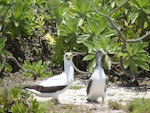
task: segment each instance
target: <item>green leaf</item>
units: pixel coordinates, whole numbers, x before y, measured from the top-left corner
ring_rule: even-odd
[[[128,22],[132,21],[131,22],[132,24],[135,23],[136,19],[138,18],[139,14],[138,12],[134,13],[135,12],[130,12],[129,16],[128,17]]]
[[[87,41],[87,39],[91,36],[88,34],[83,34],[85,35],[81,35],[77,38],[76,42],[79,43],[85,43],[83,42]]]
[[[139,67],[147,71],[149,71],[150,67],[149,66],[146,62],[139,60],[134,60],[134,61],[137,65]]]
[[[95,69],[96,63],[95,59],[94,59],[92,60],[88,63],[88,64],[87,68],[89,72],[93,72],[94,67]]]
[[[11,64],[10,66],[8,63],[5,63],[5,71],[7,71],[11,72],[12,70]]]
[[[126,48],[130,56],[133,56],[134,54],[132,50],[133,50],[130,44],[128,44],[127,43]]]
[[[102,34],[101,35],[100,37],[104,38],[108,38],[112,36],[117,35],[116,31],[112,29],[109,29]]]
[[[86,1],[80,0],[75,0],[74,7],[75,7],[74,10],[76,11],[81,15],[85,15],[85,17],[87,13],[90,9],[90,2],[92,1],[88,0]]]
[[[133,62],[135,61],[131,61],[130,66],[130,68],[131,72],[135,75],[137,75],[138,69],[137,65]]]
[[[0,38],[0,53],[2,49],[5,45],[6,40],[7,42],[7,38],[3,37],[5,38]]]
[[[142,7],[147,6],[147,3],[148,5],[150,1],[148,0],[137,0],[138,3],[141,8],[144,8]]]
[[[140,7],[137,1],[138,0],[130,0],[129,3],[133,6],[137,8],[139,8]]]
[[[95,55],[91,54],[86,55],[83,59],[83,61],[86,61],[91,60],[95,58]]]
[[[108,56],[108,55],[105,56],[104,67],[105,69],[110,70],[111,68],[111,60]],[[102,58],[103,58],[103,57],[102,56]]]
[[[148,62],[150,62],[150,55],[149,57],[147,53],[142,53],[140,52],[136,54],[134,58],[134,59],[143,61]]]
[[[95,33],[96,30],[98,25],[97,26],[96,20],[88,18],[87,21],[87,23],[91,31],[91,33]]]
[[[103,17],[104,18],[98,18],[101,20],[97,20],[97,24],[98,23],[96,27],[97,27],[96,31],[95,32],[96,37],[97,36],[103,31],[104,31],[107,26],[108,26],[107,19]]]
[[[101,42],[101,38],[99,37],[94,37],[93,40],[94,46],[95,44],[95,49],[97,50],[101,48],[103,48]]]
[[[127,69],[132,61],[132,60],[129,55],[128,57],[126,57],[123,61],[124,68]]]
[[[103,49],[106,50],[107,48],[110,44],[110,38],[101,38],[101,44]]]
[[[95,46],[92,41],[86,41],[82,43],[87,47],[88,47],[88,50],[90,54],[95,48]]]

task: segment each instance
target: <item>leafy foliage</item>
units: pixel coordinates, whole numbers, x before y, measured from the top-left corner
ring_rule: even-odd
[[[117,7],[125,1],[120,2],[119,0],[114,1],[108,0],[107,2],[89,1],[83,2],[82,4],[82,1],[74,0],[76,1],[71,3],[70,7],[65,11],[70,13],[65,15],[67,16],[63,16],[62,22],[63,23],[58,26],[59,34],[61,36],[65,36],[65,39],[69,39],[71,40],[70,36],[74,36],[73,39],[77,38],[75,43],[78,43],[79,45],[83,44],[88,48],[88,52],[89,54],[83,58],[84,61],[89,60],[88,69],[90,71],[92,71],[95,64],[94,55],[96,50],[100,48],[104,49],[108,55],[113,53],[113,57],[110,59],[107,55],[106,59],[107,63],[105,63],[105,67],[109,69],[110,69],[111,65],[111,61],[115,61],[118,62],[120,57],[123,56],[123,60],[124,66],[126,69],[130,69],[133,75],[137,75],[137,73],[139,69],[139,67],[145,70],[149,71],[149,65],[148,67],[149,60],[149,56],[144,49],[148,47],[148,43],[144,41],[140,42],[140,47],[142,45],[144,46],[140,48],[136,47],[139,43],[131,43],[133,44],[128,43],[126,49],[125,53],[121,52],[122,41],[115,31],[109,26],[108,21],[105,17],[101,16],[94,10],[93,11],[92,5],[98,9],[98,11],[99,11],[106,15],[115,8]],[[148,0],[147,0],[143,3],[139,0],[138,2],[136,0],[132,1],[131,1],[127,4],[121,9],[112,15],[112,18],[116,19],[116,24],[119,30],[123,29],[124,26],[123,34],[126,35],[127,39],[135,39],[139,37],[142,33],[149,29],[148,24],[149,26],[149,20],[146,18],[149,18],[147,11],[149,10],[148,6],[149,6]],[[140,58],[140,55],[144,56],[142,60],[142,62]],[[143,19],[140,17],[142,16],[146,17],[143,22]],[[121,15],[124,15],[124,17],[120,19]],[[76,24],[74,25],[74,21],[76,18]],[[110,2],[111,6],[110,8],[109,4]],[[137,29],[137,26],[139,26],[139,29]],[[137,10],[140,8],[142,10]],[[131,54],[133,55],[129,54],[129,50]],[[69,22],[65,22],[68,21],[69,19]]]
[[[24,64],[24,68],[30,70],[35,71],[33,72],[37,72],[35,73],[40,77],[45,77],[50,76],[53,74],[49,72],[48,73],[47,69],[49,65],[47,62],[43,62],[43,63],[42,65],[42,61],[40,60],[37,62],[30,63],[29,61],[25,61]]]
[[[36,113],[41,113],[44,108],[45,110],[47,109],[43,107],[37,102],[38,101],[32,98],[29,101],[28,97],[29,99],[29,94],[26,92],[20,89],[22,88],[19,86],[15,86],[13,87],[12,87],[8,93],[8,95],[7,99],[3,98],[2,94],[1,96],[0,94],[0,106],[4,106],[2,107],[0,107],[0,112],[3,113],[7,112],[18,113],[27,113],[31,112]]]
[[[149,0],[141,1],[143,0],[132,0],[127,2],[124,6],[113,13],[111,12],[126,1],[124,0],[123,1],[117,0],[93,0],[95,1],[88,0],[84,1],[80,0],[66,0],[68,1],[60,0],[53,0],[49,1],[41,0],[42,1],[37,0],[33,1],[25,0],[24,1],[20,0],[8,0],[6,1],[0,1],[1,19],[0,25],[1,26],[0,34],[7,38],[10,38],[14,40],[18,40],[19,43],[22,43],[22,38],[25,38],[29,36],[36,39],[40,37],[49,37],[47,41],[51,48],[51,60],[58,65],[63,63],[63,55],[65,51],[80,51],[78,52],[88,51],[88,55],[83,58],[84,62],[85,61],[89,60],[88,69],[90,71],[92,71],[95,64],[94,61],[94,56],[96,49],[103,48],[106,52],[108,56],[107,57],[105,65],[106,68],[110,69],[112,65],[111,62],[118,62],[119,58],[123,57],[123,65],[125,69],[129,69],[133,75],[137,75],[138,71],[142,69],[143,70],[149,71],[149,54],[145,51],[148,51],[148,47],[150,42],[146,40],[142,40],[137,43],[127,43],[124,53],[121,49],[123,41],[113,28],[110,23],[106,17],[99,14],[107,15],[111,14],[110,17],[112,21],[127,39],[136,39],[145,34],[150,28],[150,18],[149,14],[150,10],[150,5]],[[33,69],[40,75],[42,71],[37,71],[40,69]],[[114,57],[109,57],[110,53]],[[50,27],[46,29],[45,26]],[[51,22],[55,22],[52,25]],[[43,52],[39,52],[40,54]]]
[[[150,57],[149,57],[147,52],[143,49],[146,45],[147,47],[147,44],[143,44],[143,42],[138,42],[140,43],[132,44],[127,44],[127,52],[124,56],[124,67],[127,68],[129,67],[131,71],[134,75],[137,75],[138,71],[138,67],[139,67],[145,70],[149,71],[149,67],[148,63],[150,63]]]

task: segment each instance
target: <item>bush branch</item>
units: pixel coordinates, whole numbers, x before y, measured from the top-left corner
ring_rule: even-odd
[[[122,38],[123,42],[122,49],[121,47],[121,51],[123,54],[125,47],[126,49],[126,42],[127,44],[126,38],[122,33],[117,27],[114,23],[110,16],[115,12],[124,6],[128,1],[128,0],[125,1],[125,2],[112,11],[110,13],[108,16],[100,12],[93,6],[92,5],[93,8],[98,14],[107,18],[109,22],[113,29],[117,31],[118,35]],[[133,79],[133,77],[130,71],[129,72],[124,68],[123,63],[123,58],[121,55],[120,60],[120,67],[123,72],[132,79]]]
[[[125,2],[110,12],[108,16],[111,17],[112,14],[124,6],[129,0],[126,0]]]
[[[34,71],[30,70],[27,70],[22,67],[22,65],[20,65],[18,61],[17,61],[15,57],[11,56],[7,56],[7,60],[11,60],[16,63],[18,67],[26,73],[27,72],[31,73],[32,75],[33,73],[34,79],[35,81],[37,77],[37,75]]]
[[[72,64],[76,72],[83,74],[90,74],[90,72],[88,72],[82,71],[77,68],[73,62],[72,63]]]
[[[143,40],[143,39],[148,37],[150,35],[150,31],[147,32],[147,33],[139,38],[135,39],[126,40],[126,42],[128,42],[132,43],[137,42]]]

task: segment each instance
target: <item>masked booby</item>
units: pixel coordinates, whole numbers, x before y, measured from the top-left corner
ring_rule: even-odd
[[[29,91],[33,93],[38,96],[43,97],[53,97],[55,98],[57,102],[59,102],[58,99],[59,94],[63,92],[71,85],[74,80],[74,69],[72,64],[72,60],[73,56],[71,52],[68,52],[64,54],[64,72],[63,72],[59,75],[57,75],[47,79],[47,80],[42,81],[41,83],[37,85],[25,86],[24,89]]]
[[[97,100],[101,95],[102,99],[102,103],[104,103],[104,98],[106,94],[106,82],[107,78],[105,74],[104,70],[101,63],[102,57],[103,55],[104,57],[105,53],[103,49],[99,49],[96,53],[96,66],[92,74],[91,73],[91,77],[89,79],[86,89],[87,97],[87,101],[91,101],[92,102],[97,101]]]

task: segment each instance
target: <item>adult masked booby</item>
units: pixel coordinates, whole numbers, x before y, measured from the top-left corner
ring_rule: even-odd
[[[59,75],[57,75],[47,79],[47,80],[42,81],[41,83],[37,85],[25,86],[24,89],[32,92],[36,95],[42,97],[54,97],[58,103],[58,98],[59,94],[63,92],[71,85],[74,80],[74,69],[72,64],[72,60],[73,56],[71,52],[68,52],[64,54],[64,72],[63,72]]]
[[[99,49],[96,53],[96,66],[88,82],[86,90],[87,96],[87,100],[93,102],[93,101],[97,101],[97,100],[101,95],[102,99],[102,103],[104,103],[104,98],[106,94],[106,81],[107,77],[106,76],[103,68],[101,63],[102,57],[103,56],[105,55],[105,51],[104,53],[103,49]]]

